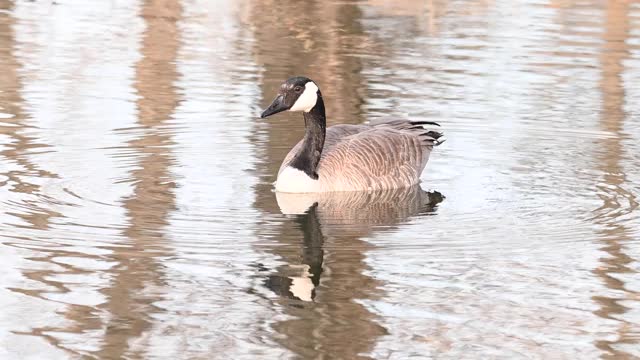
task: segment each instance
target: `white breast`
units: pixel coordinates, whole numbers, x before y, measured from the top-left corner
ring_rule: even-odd
[[[314,192],[320,191],[319,180],[312,179],[304,172],[295,168],[288,166],[278,175],[275,187],[276,191],[283,192],[297,193]]]

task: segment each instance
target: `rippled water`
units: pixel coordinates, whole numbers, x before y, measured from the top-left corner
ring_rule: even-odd
[[[640,3],[632,1],[312,1],[229,0],[0,1],[0,359],[131,358],[343,358],[640,358],[640,86]],[[384,193],[314,196],[275,195],[271,187],[281,160],[304,131],[299,114],[284,114],[265,121],[256,117],[286,77],[304,73],[321,84],[330,124],[404,118],[441,122],[449,140],[433,153],[419,188]]]

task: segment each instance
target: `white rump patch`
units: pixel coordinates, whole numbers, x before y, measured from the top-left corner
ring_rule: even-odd
[[[299,97],[289,111],[300,111],[309,112],[316,104],[317,100],[317,96],[318,86],[312,81],[310,81],[305,84],[305,89],[303,93]]]
[[[319,191],[319,180],[312,179],[304,172],[288,165],[278,176],[275,187],[276,191],[294,193],[302,193],[315,192]]]

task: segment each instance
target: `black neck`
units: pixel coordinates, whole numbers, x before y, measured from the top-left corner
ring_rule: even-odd
[[[289,165],[304,172],[314,179],[318,178],[316,171],[324,144],[326,128],[326,124],[325,107],[319,91],[316,105],[308,112],[304,112],[305,128],[305,133],[302,146]]]

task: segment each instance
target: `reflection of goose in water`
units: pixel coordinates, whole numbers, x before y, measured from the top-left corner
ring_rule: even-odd
[[[416,215],[433,213],[438,205],[444,198],[440,192],[427,192],[417,186],[407,188],[370,192],[300,193],[276,193],[277,202],[283,214],[295,215],[303,233],[303,246],[300,264],[292,264],[278,269],[278,274],[270,275],[266,282],[267,287],[281,295],[304,301],[312,301],[315,297],[315,290],[320,282],[320,276],[323,270],[324,242],[326,236],[357,238],[371,235],[377,226],[388,228],[390,226],[397,225]]]
[[[318,86],[311,80],[305,77],[293,77],[283,83],[275,100],[260,116],[264,118],[283,111],[302,111],[305,122],[305,134],[303,139],[291,150],[282,163],[275,186],[277,191],[295,193],[374,190],[391,189],[416,185],[434,147],[443,142],[442,133],[425,129],[423,125],[439,125],[432,122],[399,120],[372,125],[336,125],[326,128],[326,122],[324,102]]]

